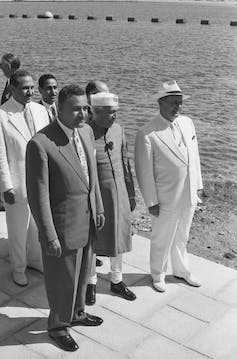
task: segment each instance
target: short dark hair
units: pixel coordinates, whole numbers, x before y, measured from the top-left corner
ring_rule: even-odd
[[[38,84],[40,88],[44,88],[43,87],[45,83],[48,79],[54,79],[57,83],[57,81],[56,77],[52,74],[45,74],[41,75],[38,81]]]
[[[96,82],[95,81],[91,81],[87,84],[86,89],[86,96],[88,97],[92,92],[96,92],[97,90]]]
[[[18,57],[11,53],[7,53],[2,56],[2,60],[6,61],[7,62],[8,62],[11,67],[11,69],[18,70],[20,67],[21,63],[19,58]]]
[[[10,81],[10,85],[15,86],[13,87],[17,87],[19,83],[18,80],[21,77],[25,77],[29,76],[32,77],[30,73],[28,71],[24,70],[17,70],[12,76],[11,74]]]
[[[74,95],[81,96],[85,94],[85,89],[76,84],[70,84],[72,85],[67,85],[62,88],[59,93],[58,97],[58,101],[59,105],[60,105],[65,102],[68,98]]]

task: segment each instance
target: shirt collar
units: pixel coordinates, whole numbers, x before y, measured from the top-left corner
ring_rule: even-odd
[[[174,121],[172,121],[172,122],[166,119],[160,114],[160,118],[162,119],[163,123],[165,123],[167,127],[170,127],[171,124],[176,124],[176,119],[177,119],[176,117]]]
[[[14,103],[15,106],[18,111],[23,111],[25,107],[26,106],[22,104],[17,101],[13,98],[13,95],[11,98],[13,103]]]
[[[64,132],[67,137],[68,137],[69,141],[71,141],[73,133],[73,130],[64,125],[58,118],[57,121],[59,125]]]
[[[44,105],[47,110],[52,108],[53,106],[55,109],[56,105],[55,107],[55,102],[52,104],[50,104],[46,103],[42,98],[41,100],[42,104]]]

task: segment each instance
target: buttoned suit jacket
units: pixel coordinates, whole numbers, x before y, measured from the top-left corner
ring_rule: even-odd
[[[175,142],[170,128],[168,123],[163,120],[160,114],[153,118],[151,122],[140,128],[136,136],[135,153],[135,166],[138,183],[146,205],[148,207],[158,204],[167,207],[176,207],[185,196],[189,196],[188,201],[191,206],[197,203],[197,190],[203,188],[200,163],[197,139],[195,129],[192,120],[188,117],[180,115],[175,119],[181,131],[187,148],[188,158],[182,152]],[[189,193],[184,193],[185,187]]]
[[[27,142],[31,139],[31,135],[22,116],[12,97],[0,107],[0,191],[4,192],[12,188],[16,191],[16,202],[26,203],[27,201],[25,178],[25,157]],[[36,131],[38,131],[44,127],[49,123],[47,112],[44,107],[34,102],[30,102],[29,105]]]
[[[98,180],[95,156],[95,148],[93,132],[90,126],[86,125],[78,129],[87,159],[90,180],[89,184],[87,180],[79,159],[68,138],[63,131],[57,121],[54,121],[33,137],[31,141],[28,143],[26,159],[27,187],[28,198],[31,210],[38,227],[40,240],[43,244],[58,239],[60,242],[63,252],[84,247],[88,242],[90,227],[92,224],[96,229],[96,220],[97,214],[104,212]]]

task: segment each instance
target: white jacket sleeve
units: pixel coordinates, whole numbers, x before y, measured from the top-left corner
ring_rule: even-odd
[[[139,130],[136,137],[135,150],[135,169],[138,183],[145,203],[148,208],[157,204],[158,204],[157,192],[154,178],[153,165],[153,151],[151,143],[149,137],[140,130]]]
[[[198,143],[195,128],[193,122],[192,123],[192,129],[195,143],[196,151],[196,165],[197,183],[197,189],[203,189],[203,184],[201,170],[200,158],[199,154]]]
[[[13,188],[13,185],[11,179],[7,156],[7,152],[5,140],[4,135],[2,124],[4,114],[0,109],[0,192],[4,192],[8,190]]]

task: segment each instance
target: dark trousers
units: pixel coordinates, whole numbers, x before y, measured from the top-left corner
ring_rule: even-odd
[[[73,319],[79,319],[81,311],[84,311],[87,285],[90,272],[93,252],[92,247],[92,233],[90,233],[88,242],[86,246],[69,252],[58,258],[46,255],[45,250],[42,245],[42,254],[44,269],[45,284],[50,310],[50,314],[48,320],[48,330],[52,336],[56,336],[67,335],[70,324]]]

